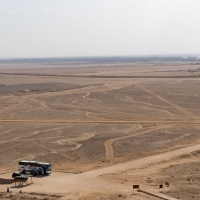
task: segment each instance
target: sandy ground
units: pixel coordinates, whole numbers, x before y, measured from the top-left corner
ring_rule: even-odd
[[[0,65],[0,173],[16,170],[18,161],[22,159],[35,160],[50,162],[53,166],[53,173],[50,177],[34,178],[34,183],[26,187],[12,187],[12,193],[7,194],[5,189],[10,185],[0,184],[1,198],[6,199],[26,198],[31,199],[140,199],[156,199],[140,193],[133,195],[132,186],[136,180],[143,188],[158,193],[158,185],[168,183],[164,192],[173,197],[184,199],[200,199],[199,194],[199,149],[200,138],[199,134],[200,126],[200,87],[198,73],[189,73],[188,69],[195,68],[186,63],[153,64],[79,65],[74,66],[66,65],[61,66],[55,70],[55,66],[5,65]],[[0,179],[11,179],[10,174],[1,174]],[[141,159],[147,159],[144,163]],[[20,189],[24,192],[19,194]]]

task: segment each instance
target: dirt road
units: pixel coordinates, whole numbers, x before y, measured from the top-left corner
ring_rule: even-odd
[[[124,136],[123,137],[115,138],[107,140],[104,144],[106,151],[106,156],[105,154],[106,160],[111,160],[113,159],[115,155],[114,156],[115,152],[114,147],[114,143],[119,140],[133,137],[143,134],[156,130],[160,129],[162,127],[159,127],[155,128],[148,130],[140,132],[136,134]]]
[[[192,113],[183,108],[172,102],[164,98],[157,94],[142,86],[136,83],[134,83],[136,86],[145,91],[151,95],[162,101],[167,104],[174,108],[180,112],[186,115],[186,116],[195,118],[196,116]]]
[[[181,155],[190,153],[197,150],[200,150],[200,144],[195,145],[175,150],[168,152],[155,155],[127,162],[95,170],[87,172],[80,174],[70,174],[58,172],[54,172],[51,176],[40,178],[42,177],[35,177],[33,184],[27,187],[23,187],[23,191],[28,192],[35,192],[53,194],[57,193],[58,194],[62,194],[67,195],[68,198],[77,196],[83,194],[88,194],[92,192],[115,192],[117,191],[129,194],[131,194],[132,190],[132,185],[123,184],[116,182],[112,182],[102,178],[103,175],[111,173],[112,174],[117,172],[124,171],[130,169],[139,168],[146,165],[158,162],[176,157]],[[3,190],[6,186],[0,185],[0,190]],[[16,189],[22,189],[20,188],[16,188],[12,185],[11,190]]]
[[[196,120],[194,119],[191,120],[186,118],[184,119],[175,119],[157,120],[76,120],[58,119],[18,119],[0,119],[0,123],[76,123],[92,123],[111,124],[158,124],[156,123],[161,124],[189,124],[187,125],[194,124],[200,124],[200,123],[198,116]]]

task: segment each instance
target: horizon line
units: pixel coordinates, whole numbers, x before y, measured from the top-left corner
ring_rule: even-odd
[[[195,53],[197,54],[149,54],[133,55],[111,55],[103,56],[105,55],[99,56],[101,55],[93,56],[51,56],[35,57],[4,57],[0,58],[0,60],[8,60],[12,59],[16,60],[23,59],[61,59],[78,58],[106,58],[117,57],[121,58],[136,57],[134,58],[141,57],[183,57],[187,56],[196,57],[200,56],[200,53]]]

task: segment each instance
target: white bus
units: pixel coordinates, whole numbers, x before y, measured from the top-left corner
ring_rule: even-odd
[[[23,160],[19,161],[19,163],[18,170],[23,173],[24,172],[27,170],[29,170],[31,174],[36,175],[50,175],[51,173],[51,164],[49,163],[40,162],[36,161],[30,161]]]

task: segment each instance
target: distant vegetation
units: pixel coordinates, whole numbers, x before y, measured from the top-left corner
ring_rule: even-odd
[[[115,57],[76,57],[56,58],[31,58],[11,59],[0,59],[0,63],[6,64],[13,63],[28,63],[47,64],[56,64],[75,63],[125,63],[144,62],[198,62],[200,59],[200,57],[194,56],[182,57],[184,56],[143,56],[145,57],[128,56],[124,57],[118,56]]]

